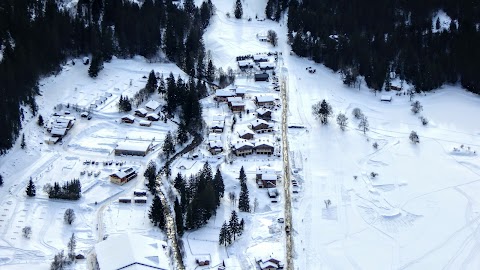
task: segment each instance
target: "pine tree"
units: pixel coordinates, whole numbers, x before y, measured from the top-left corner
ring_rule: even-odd
[[[153,200],[152,203],[149,213],[149,218],[151,222],[152,222],[154,226],[157,226],[164,231],[166,222],[164,214],[164,207],[158,195],[156,195]]]
[[[41,114],[40,116],[39,114],[37,122],[38,126],[43,127],[44,123],[44,120]]]
[[[20,145],[21,149],[25,149],[26,147],[25,136],[26,135],[22,134],[21,143]]]
[[[169,130],[165,138],[162,148],[162,150],[167,159],[173,154],[175,153],[175,150],[174,143],[172,135],[170,131]]]
[[[368,119],[367,117],[363,115],[360,120],[359,125],[359,129],[363,131],[365,135],[365,132],[369,130],[369,124]]]
[[[27,196],[32,197],[34,197],[36,194],[36,188],[33,182],[32,178],[30,178],[27,188],[26,187],[26,192]]]
[[[242,235],[244,230],[244,219],[242,218],[239,224],[239,235]]]
[[[195,5],[193,0],[185,0],[184,3],[184,9],[187,13],[192,14],[194,13],[195,9]]]
[[[249,195],[247,184],[245,183],[246,184],[241,184],[241,191],[240,193],[238,206],[240,211],[245,212],[250,212]]]
[[[188,140],[188,133],[187,128],[184,122],[183,121],[179,124],[177,132],[177,136],[176,140],[179,145],[181,145],[185,144]]]
[[[72,263],[75,259],[76,238],[74,233],[72,233],[71,237],[67,245],[68,249],[68,253],[67,255],[71,262],[72,260]]]
[[[226,222],[227,221],[225,221],[222,226],[219,235],[219,244],[222,245],[227,246],[228,242],[230,242],[226,240],[229,238],[228,231],[228,226]]]
[[[245,184],[246,184],[247,179],[244,169],[244,167],[242,166],[239,173],[239,180],[242,185]]]
[[[236,19],[238,19],[242,18],[243,13],[243,9],[242,5],[241,0],[236,0],[234,14]]]
[[[166,93],[166,89],[165,82],[163,76],[164,75],[162,75],[159,80],[158,93],[162,95]]]
[[[4,182],[3,177],[0,173],[0,186],[3,186]]]
[[[99,72],[103,69],[103,59],[100,53],[94,53],[92,56],[92,58],[88,72],[89,76],[93,78],[95,78],[97,77]]]
[[[155,73],[153,69],[149,74],[147,83],[145,88],[147,89],[149,93],[153,93],[157,88],[158,87],[157,84],[158,84],[157,79],[155,75]]]
[[[313,113],[316,118],[320,119],[321,123],[325,125],[326,124],[328,124],[328,117],[330,117],[332,113],[332,109],[330,105],[330,104],[327,103],[325,99],[320,102],[313,105],[312,107]]]
[[[177,198],[175,201],[174,208],[176,225],[177,233],[180,237],[183,236],[184,232],[184,221],[182,208]]]
[[[211,58],[208,62],[207,69],[206,80],[209,82],[213,82],[215,78],[215,66],[214,66],[212,61]]]
[[[224,194],[225,188],[222,175],[219,169],[218,167],[215,175],[214,178],[214,186],[216,194],[216,203],[218,207],[220,204],[220,199],[223,198]]]
[[[158,184],[156,180],[157,171],[156,164],[154,161],[150,161],[144,173],[144,176],[147,180],[147,187],[148,189],[152,195],[156,195],[157,194],[157,190]]]
[[[240,230],[237,213],[234,209],[231,213],[231,216],[229,221],[228,228],[232,237],[233,237],[233,240],[235,240],[237,235],[239,235]]]

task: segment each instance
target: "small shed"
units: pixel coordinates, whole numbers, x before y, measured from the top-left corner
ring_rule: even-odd
[[[147,120],[142,120],[139,122],[140,126],[144,126],[149,127],[151,126],[152,122]]]
[[[135,115],[139,116],[140,117],[145,117],[147,115],[148,111],[144,108],[140,108],[135,110]]]
[[[392,96],[388,95],[382,95],[381,97],[381,101],[385,101],[390,102],[392,101]]]
[[[147,191],[142,189],[137,189],[133,191],[134,195],[135,196],[137,197],[140,196],[146,197],[147,195]]]
[[[135,197],[134,200],[135,203],[147,203],[147,198],[146,196],[142,196],[140,197]]]
[[[146,115],[146,118],[150,121],[157,121],[161,118],[160,117],[158,114],[154,113],[150,113]]]

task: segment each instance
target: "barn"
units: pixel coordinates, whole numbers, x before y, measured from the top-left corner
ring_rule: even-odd
[[[123,141],[118,143],[116,149],[115,147],[114,154],[117,156],[123,155],[144,156],[151,150],[152,146],[151,142],[139,142]]]

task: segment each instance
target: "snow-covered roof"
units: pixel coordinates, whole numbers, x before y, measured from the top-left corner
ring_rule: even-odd
[[[124,234],[111,236],[105,240],[96,244],[95,249],[100,269],[104,270],[125,269],[148,269],[146,268],[169,270],[169,260],[167,257],[163,248],[162,242],[152,238],[133,234]]]
[[[260,139],[255,142],[254,143],[255,147],[259,147],[263,145],[271,147],[274,147],[273,143],[268,140],[264,139]]]
[[[228,97],[228,99],[227,99],[229,103],[239,102],[243,102],[243,99],[241,97],[237,97],[236,96],[232,97]]]
[[[272,262],[268,261],[264,262],[260,262],[259,265],[261,270],[266,269],[270,267],[275,267],[273,268],[278,269],[278,265]]]
[[[210,148],[223,148],[223,144],[222,141],[218,140],[212,140],[214,141],[209,141],[209,144]]]
[[[138,124],[145,126],[147,126],[151,125],[152,122],[147,120],[142,120],[138,122],[140,123]]]
[[[274,63],[270,62],[262,62],[259,64],[260,68],[273,68],[275,66]]]
[[[128,119],[132,121],[136,118],[132,115],[126,115],[121,118],[123,119]]]
[[[147,193],[147,190],[143,189],[136,189],[135,188],[134,193]]]
[[[234,141],[233,147],[234,149],[238,149],[245,146],[252,147],[253,149],[253,144],[248,141],[244,140],[240,140],[235,142]]]
[[[382,95],[381,98],[382,101],[391,101],[392,99],[393,98],[389,95]]]
[[[238,131],[238,135],[241,136],[243,136],[247,134],[250,134],[254,135],[255,133],[249,130],[246,129]]]
[[[240,67],[251,66],[253,65],[251,61],[249,60],[240,60],[242,61],[238,61],[238,64]]]
[[[276,181],[277,179],[277,175],[273,173],[263,173],[261,177],[262,180],[271,181]]]
[[[261,115],[262,115],[268,112],[273,112],[269,109],[264,108],[260,108],[256,110],[257,113]]]
[[[157,101],[155,100],[151,100],[144,106],[148,109],[152,110],[156,110],[160,105],[161,104]]]
[[[225,125],[224,121],[212,121],[210,126],[212,127],[210,128],[216,128],[214,127],[223,128]]]
[[[54,127],[57,128],[61,129],[66,128],[68,127],[69,123],[70,122],[56,122],[55,124],[54,122]]]
[[[262,119],[256,119],[251,122],[252,127],[254,127],[258,126],[262,124],[265,124],[270,126],[270,124],[264,120]]]
[[[128,141],[120,141],[122,142],[118,142],[117,145],[116,150],[131,151],[138,151],[147,152],[151,145],[151,142],[140,142],[134,141],[136,142]]]
[[[141,114],[145,115],[149,112],[144,108],[138,108],[140,109],[136,109],[135,111],[137,114],[137,112]]]
[[[231,106],[245,106],[245,102],[243,101],[234,101],[230,102],[231,104]]]
[[[245,94],[246,93],[246,89],[242,88],[237,88],[236,90],[235,88],[235,92],[238,96],[238,94]]]
[[[234,92],[229,90],[219,89],[220,90],[216,90],[216,96],[225,97],[231,97],[235,96],[235,93]]]
[[[221,140],[221,135],[217,133],[210,133],[208,137],[208,141],[217,141]]]
[[[121,168],[117,171],[116,172],[111,174],[110,176],[119,178],[123,178],[135,171],[135,169],[131,167],[124,167],[126,168]]]
[[[153,118],[157,120],[161,117],[157,114],[155,113],[150,113],[145,116],[148,118]]]
[[[256,169],[256,174],[275,174],[275,169],[271,167],[265,166],[261,166]]]
[[[268,59],[268,56],[263,54],[257,54],[259,55],[254,55],[253,57],[254,61],[256,61],[264,59]]]
[[[263,95],[265,96],[256,96],[257,103],[258,102],[274,102],[275,100],[276,99],[272,96],[268,95]]]
[[[51,129],[51,133],[52,135],[63,136],[65,135],[67,131],[66,127],[54,127]]]

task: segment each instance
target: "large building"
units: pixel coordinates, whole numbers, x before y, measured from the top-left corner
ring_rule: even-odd
[[[117,184],[122,185],[128,182],[133,179],[137,176],[137,172],[134,168],[128,167],[126,168],[122,168],[120,169],[116,172],[110,175],[110,181],[113,183]]]
[[[152,146],[151,142],[137,142],[127,141],[123,141],[118,143],[116,148],[115,148],[114,152],[116,156],[125,155],[141,156],[145,156],[151,150]]]
[[[100,270],[116,270],[120,269],[127,270],[138,270],[142,269],[161,270],[171,270],[170,262],[166,254],[166,250],[167,244],[163,241],[135,234],[112,235],[105,240],[96,244],[95,245],[96,259]]]

